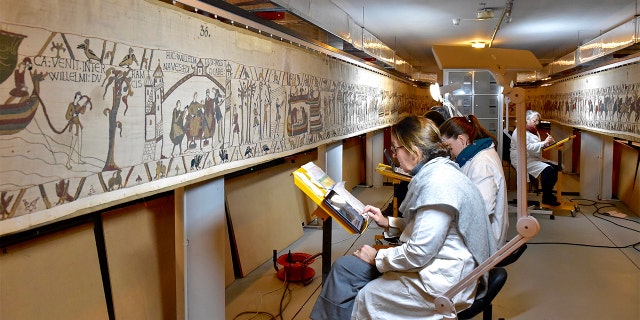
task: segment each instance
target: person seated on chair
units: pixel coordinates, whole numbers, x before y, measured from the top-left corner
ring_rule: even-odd
[[[412,115],[400,119],[391,129],[392,152],[399,162],[400,167],[414,176],[409,184],[407,194],[400,207],[405,217],[401,218],[383,216],[379,208],[368,205],[362,211],[381,227],[394,227],[402,229],[400,245],[377,250],[366,244],[351,255],[342,256],[334,262],[311,313],[311,319],[441,319],[442,315],[436,311],[435,298],[444,293],[495,252],[485,207],[480,192],[470,179],[460,172],[456,164],[450,160],[447,146],[442,143],[437,126],[423,117]],[[474,283],[451,298],[457,310],[468,308],[474,300],[479,283]],[[486,284],[486,276],[481,281]]]
[[[474,115],[463,117],[453,117],[444,122],[439,128],[443,140],[450,148],[451,157],[460,167],[461,171],[473,181],[483,196],[497,249],[506,243],[508,224],[508,208],[506,184],[501,160],[496,150],[497,143],[495,137],[481,125]]]
[[[551,135],[548,135],[545,140],[541,140],[537,127],[540,121],[540,115],[537,111],[531,110],[526,110],[526,143],[527,165],[527,172],[536,179],[539,178],[542,192],[542,203],[547,205],[556,206],[560,205],[556,197],[553,193],[553,189],[558,179],[558,169],[557,165],[542,157],[541,153],[542,149],[556,142]],[[511,162],[517,171],[517,128],[512,134],[510,153]]]
[[[407,192],[408,182],[403,180],[398,183],[394,185],[394,196],[397,200],[398,206],[403,201]],[[439,126],[446,120],[441,112],[434,109],[432,109],[423,115],[428,119],[433,121],[437,125],[435,126]],[[382,210],[384,216],[393,216],[393,202],[390,202],[388,206]],[[398,216],[402,216],[402,212],[398,212]]]

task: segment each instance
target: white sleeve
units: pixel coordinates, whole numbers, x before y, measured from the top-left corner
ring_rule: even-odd
[[[406,220],[403,218],[390,216],[388,217],[389,223],[389,227],[397,228],[400,230],[404,230],[404,229],[406,226]]]
[[[545,143],[544,141],[541,141],[540,137],[536,135],[529,132],[526,132],[526,145],[527,153],[531,156],[535,156],[540,157],[540,155]]]
[[[376,267],[381,272],[396,270],[397,271],[409,270],[422,267],[428,263],[440,250],[447,236],[449,228],[455,214],[450,207],[434,206],[430,206],[421,209],[416,213],[412,231],[409,240],[399,246],[379,250],[375,260]]]

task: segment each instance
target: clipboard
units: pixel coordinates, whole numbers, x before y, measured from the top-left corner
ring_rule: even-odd
[[[412,178],[412,176],[406,174],[395,172],[393,171],[391,166],[381,163],[379,163],[376,168],[376,172],[384,176],[388,177],[392,179],[406,181],[406,182],[410,182]]]
[[[364,204],[352,195],[344,186],[344,180],[336,183],[321,169],[312,162],[309,162],[293,172],[294,184],[310,198],[313,202],[317,204],[323,213],[331,217],[350,233],[362,233],[369,225],[370,219],[359,214],[364,209]],[[335,195],[339,195],[342,199],[336,202]]]
[[[576,137],[575,135],[572,135],[568,137],[559,141],[557,141],[553,144],[543,148],[542,151],[547,151],[552,149],[563,145],[563,144]]]

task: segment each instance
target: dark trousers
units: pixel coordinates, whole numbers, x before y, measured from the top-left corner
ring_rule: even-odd
[[[323,285],[322,290],[309,317],[314,320],[350,320],[355,300],[359,290],[364,287],[367,283],[381,275],[375,266],[371,265],[352,255],[347,255],[339,258],[335,261],[329,274]]]
[[[549,165],[540,173],[540,181],[542,193],[542,197],[543,201],[557,201],[556,197],[553,193],[553,189],[558,179],[558,171],[559,169],[557,165],[550,163],[546,163]]]

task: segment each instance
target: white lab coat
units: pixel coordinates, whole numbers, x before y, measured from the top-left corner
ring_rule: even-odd
[[[543,158],[541,154],[542,149],[544,148],[545,142],[541,140],[540,136],[527,131],[526,132],[526,143],[527,165],[527,172],[536,178],[538,178],[541,172],[550,165],[544,162],[549,161],[549,160]],[[515,129],[512,134],[510,149],[510,155],[511,163],[517,171],[517,129]]]
[[[401,206],[403,218],[389,218],[390,226],[403,229],[400,239],[403,245],[379,250],[375,260],[376,267],[383,275],[367,283],[357,294],[351,319],[442,319],[443,315],[436,311],[435,298],[445,292],[476,267],[472,248],[476,249],[479,264],[495,252],[481,195],[471,181],[459,171],[456,165],[448,159],[436,158],[427,163],[410,182],[409,191]],[[465,309],[474,301],[476,285],[470,285],[451,299],[459,310]],[[470,247],[466,245],[462,235],[466,230]]]
[[[497,248],[501,248],[506,242],[507,231],[509,223],[508,214],[507,189],[502,166],[502,162],[493,144],[490,147],[479,152],[462,166],[461,171],[477,186],[483,197],[486,207]]]

